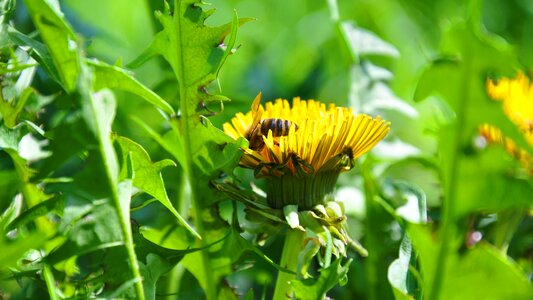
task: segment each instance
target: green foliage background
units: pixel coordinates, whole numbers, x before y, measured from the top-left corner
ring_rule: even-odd
[[[486,77],[512,76],[520,69],[528,71],[533,64],[533,7],[527,0],[445,1],[390,0],[372,1],[210,1],[217,11],[206,20],[207,25],[223,27],[199,33],[194,22],[175,31],[181,16],[171,2],[171,16],[162,1],[120,0],[58,1],[62,14],[53,9],[55,1],[2,1],[1,56],[2,102],[0,136],[0,249],[0,298],[24,299],[105,297],[188,298],[250,298],[271,297],[283,240],[283,232],[259,248],[250,233],[243,233],[235,220],[245,223],[241,207],[208,185],[222,173],[233,174],[242,141],[233,142],[216,129],[238,111],[247,111],[256,92],[262,91],[264,99],[303,97],[354,107],[354,111],[383,116],[393,124],[390,137],[339,181],[338,198],[346,203],[351,233],[370,253],[365,259],[352,250],[348,255],[354,259],[349,268],[339,261],[319,274],[314,264],[317,282],[302,281],[295,283],[297,296],[310,299],[335,286],[327,295],[336,299],[529,299],[533,294],[531,279],[533,272],[532,181],[501,148],[476,148],[476,127],[483,122],[493,123],[533,154],[514,125],[503,114],[500,103],[489,101],[485,91]],[[193,49],[171,39],[182,34],[201,46]],[[224,38],[226,47],[206,48],[203,39],[216,42]],[[252,173],[238,169],[235,174],[243,182],[252,181]],[[482,233],[482,241],[470,242],[473,233]],[[30,132],[32,136],[20,145],[21,138]]]

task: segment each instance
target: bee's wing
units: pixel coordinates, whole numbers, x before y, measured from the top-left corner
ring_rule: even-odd
[[[252,104],[251,109],[253,118],[252,125],[253,126],[254,126],[260,122],[263,113],[263,109],[260,104],[262,94],[260,91],[257,96],[255,98]]]

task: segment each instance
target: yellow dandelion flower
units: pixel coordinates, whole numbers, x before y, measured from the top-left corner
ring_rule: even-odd
[[[525,137],[529,144],[533,146],[533,86],[527,76],[523,72],[519,72],[514,79],[508,78],[502,78],[496,81],[491,79],[487,80],[487,91],[489,96],[494,100],[503,101],[503,109],[508,118],[523,132]],[[479,129],[480,135],[484,137],[489,144],[496,144],[503,145],[508,153],[520,161],[523,167],[527,169],[530,173],[533,173],[533,158],[523,149],[517,146],[513,140],[503,135],[500,129],[488,124],[482,124]]]
[[[516,124],[521,131],[524,132],[526,138],[529,144],[533,145],[533,86],[530,82],[530,80],[523,72],[519,72],[515,79],[503,78],[496,81],[488,79],[487,84],[488,95],[495,100],[503,100],[503,105],[504,111],[511,121]]]
[[[515,142],[511,139],[503,135],[500,129],[494,126],[487,124],[482,124],[479,128],[479,133],[487,142],[489,144],[503,145],[506,151],[521,163],[523,167],[527,169],[531,173],[533,170],[533,159],[527,152],[527,151],[517,146]]]
[[[323,202],[322,198],[332,193],[339,173],[351,169],[355,160],[368,151],[387,135],[390,129],[390,123],[381,119],[362,114],[356,115],[348,108],[338,107],[332,104],[328,106],[318,101],[294,98],[292,107],[287,100],[279,99],[267,103],[264,107],[260,104],[261,94],[259,94],[253,102],[251,111],[245,114],[237,113],[231,121],[223,125],[224,131],[233,138],[245,137],[249,142],[249,147],[244,149],[241,165],[256,170],[256,176],[267,178],[268,199],[271,206],[278,208],[288,204],[297,204],[306,209]]]

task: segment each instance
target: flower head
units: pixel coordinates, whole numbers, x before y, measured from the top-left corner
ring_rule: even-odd
[[[519,72],[514,79],[508,78],[502,78],[496,81],[488,79],[487,84],[487,90],[490,97],[495,100],[503,101],[503,108],[506,115],[523,133],[529,144],[533,146],[533,86],[527,76],[523,72]],[[503,145],[508,153],[520,161],[523,167],[533,174],[533,157],[530,156],[525,149],[519,148],[513,140],[503,135],[500,129],[488,124],[482,124],[479,129],[480,135],[484,137],[489,144],[496,144]]]
[[[522,72],[519,72],[515,79],[506,78],[502,78],[497,81],[491,80],[487,80],[487,88],[489,96],[495,100],[503,100],[503,105],[504,111],[511,121],[517,125],[519,129],[523,132],[530,145],[533,145],[533,86],[530,82],[529,78]]]
[[[223,125],[225,132],[233,138],[245,137],[251,145],[245,149],[240,165],[256,170],[256,176],[270,177],[274,193],[285,184],[294,189],[302,188],[307,191],[290,197],[285,191],[271,197],[280,198],[287,197],[291,199],[282,199],[274,206],[278,207],[284,204],[294,202],[302,205],[303,198],[319,198],[333,191],[339,172],[351,169],[354,161],[369,150],[387,135],[391,124],[381,119],[362,114],[356,115],[348,108],[338,107],[333,104],[327,105],[318,101],[294,98],[291,106],[287,100],[280,99],[266,103],[265,108],[260,104],[261,94],[259,94],[253,102],[251,111],[245,114],[239,113],[228,123]],[[303,185],[312,186],[313,192],[306,188],[300,187],[298,181]],[[314,199],[308,200],[306,206],[316,203]]]
[[[258,138],[262,142],[260,147],[255,149],[247,148],[241,163],[244,167],[255,168],[259,167],[262,174],[269,175],[272,169],[281,166],[285,167],[285,171],[295,173],[299,171],[298,166],[307,173],[315,173],[329,169],[350,170],[351,164],[347,162],[356,159],[365,153],[387,135],[391,124],[379,118],[374,119],[366,114],[354,115],[350,108],[337,107],[332,103],[328,107],[323,103],[313,100],[304,101],[299,98],[294,98],[292,108],[287,100],[278,99],[274,102],[267,102],[265,108],[260,104],[260,93],[254,101],[251,111],[246,114],[239,113],[228,123],[223,124],[224,131],[233,138],[244,137],[249,140]],[[261,127],[265,120],[281,123],[278,126],[286,126],[284,134],[276,136],[277,125],[272,123],[262,132]],[[279,121],[290,121],[283,124]]]

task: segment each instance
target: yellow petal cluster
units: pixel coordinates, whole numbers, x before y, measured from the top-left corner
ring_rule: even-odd
[[[530,82],[530,80],[523,72],[519,72],[514,79],[506,78],[502,78],[496,81],[492,80],[487,80],[487,90],[490,97],[495,100],[503,100],[503,106],[505,114],[513,121],[524,134],[528,142],[533,146],[533,86]]]
[[[302,171],[309,173],[337,169],[341,171],[351,169],[351,162],[367,152],[386,136],[390,129],[390,123],[381,119],[362,114],[355,115],[350,108],[338,107],[333,104],[327,105],[318,101],[294,98],[291,106],[287,100],[278,99],[273,102],[267,102],[263,108],[262,104],[258,109],[262,113],[261,120],[272,118],[286,120],[292,122],[287,135],[275,137],[270,129],[267,135],[263,135],[264,146],[260,149],[244,149],[245,153],[241,161],[242,166],[255,169],[259,174],[272,175],[274,170],[278,171],[284,168],[294,173]],[[224,131],[233,138],[248,137],[250,132],[256,124],[252,124],[254,120],[254,110],[244,114],[238,112],[231,121],[223,125]]]
[[[494,126],[487,124],[482,124],[479,129],[480,135],[490,144],[503,145],[506,151],[522,164],[523,167],[529,172],[533,174],[533,158],[527,152],[527,151],[517,146],[515,142],[511,139],[503,135],[500,129]]]
[[[533,86],[530,82],[530,80],[523,72],[519,72],[515,78],[501,78],[496,81],[489,79],[487,82],[487,91],[489,96],[493,99],[499,101],[503,101],[503,109],[508,118],[523,132],[525,137],[529,144],[533,146]],[[533,172],[533,159],[526,150],[519,148],[513,140],[504,136],[499,128],[484,123],[479,129],[480,134],[491,144],[499,144],[504,146],[507,152],[519,160],[522,164],[529,172]]]

